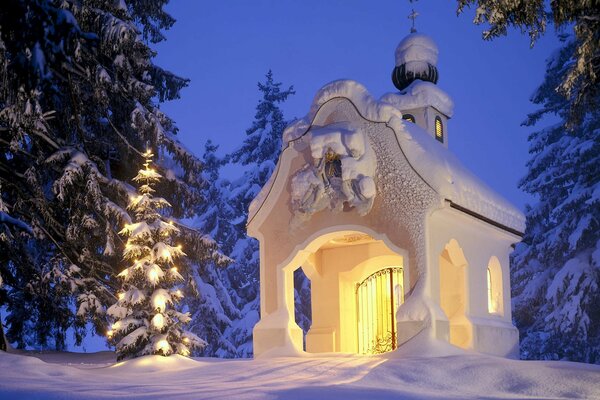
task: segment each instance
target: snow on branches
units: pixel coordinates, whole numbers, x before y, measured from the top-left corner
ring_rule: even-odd
[[[139,194],[131,196],[128,208],[134,215],[136,222],[126,224],[119,233],[127,238],[123,258],[128,264],[118,275],[122,283],[117,302],[108,309],[108,315],[116,320],[106,335],[116,346],[118,360],[152,354],[167,356],[174,353],[188,356],[192,348],[206,346],[205,342],[194,334],[183,329],[183,325],[190,322],[190,314],[179,312],[175,307],[184,297],[180,286],[184,279],[178,270],[176,262],[186,255],[179,245],[173,244],[173,236],[181,231],[170,221],[164,221],[161,211],[171,206],[166,200],[152,195],[156,190],[152,187],[162,179],[161,175],[152,168],[152,154],[149,150],[144,154],[145,160],[144,166],[133,179],[139,186]]]

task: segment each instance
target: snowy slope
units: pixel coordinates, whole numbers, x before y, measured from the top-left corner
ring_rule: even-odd
[[[202,399],[382,399],[444,399],[491,398],[510,399],[533,398],[540,399],[569,398],[600,399],[600,366],[565,362],[518,361],[464,352],[441,342],[431,343],[416,342],[402,347],[402,353],[391,353],[386,356],[309,356],[293,358],[264,358],[253,360],[188,359],[178,356],[169,357],[149,356],[116,364],[111,353],[80,354],[54,353],[25,355],[0,353],[0,399],[26,398],[30,399],[179,398]],[[428,356],[420,355],[424,345],[428,350]]]

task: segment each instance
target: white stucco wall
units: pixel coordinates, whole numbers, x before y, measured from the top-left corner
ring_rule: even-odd
[[[429,214],[427,225],[428,248],[427,253],[428,284],[427,293],[436,303],[440,304],[440,268],[444,267],[440,261],[440,256],[448,244],[453,240],[459,245],[466,261],[465,272],[465,280],[467,302],[465,314],[472,326],[472,340],[467,347],[486,353],[514,357],[518,355],[518,332],[512,324],[510,287],[509,256],[512,250],[511,245],[519,241],[519,237],[452,208],[447,204]],[[499,261],[502,273],[502,301],[501,312],[492,314],[488,313],[487,268],[493,256]]]

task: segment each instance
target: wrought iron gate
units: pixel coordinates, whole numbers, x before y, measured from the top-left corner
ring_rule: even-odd
[[[396,349],[396,310],[403,300],[403,282],[402,267],[388,267],[372,274],[361,283],[357,285],[357,314],[358,336],[358,354],[379,354]]]

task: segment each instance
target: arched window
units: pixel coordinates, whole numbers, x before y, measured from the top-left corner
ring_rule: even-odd
[[[502,270],[499,260],[495,257],[491,257],[486,270],[487,278],[487,293],[488,313],[491,314],[503,315],[503,305]]]
[[[493,313],[496,311],[494,307],[493,297],[492,282],[492,278],[490,269],[488,266],[487,271],[487,291],[488,311],[489,313]]]
[[[441,118],[437,115],[435,118],[435,138],[439,141],[443,143],[444,142],[444,138],[443,125]]]
[[[415,123],[415,117],[413,115],[409,114],[404,114],[403,117],[403,119],[413,123]]]

